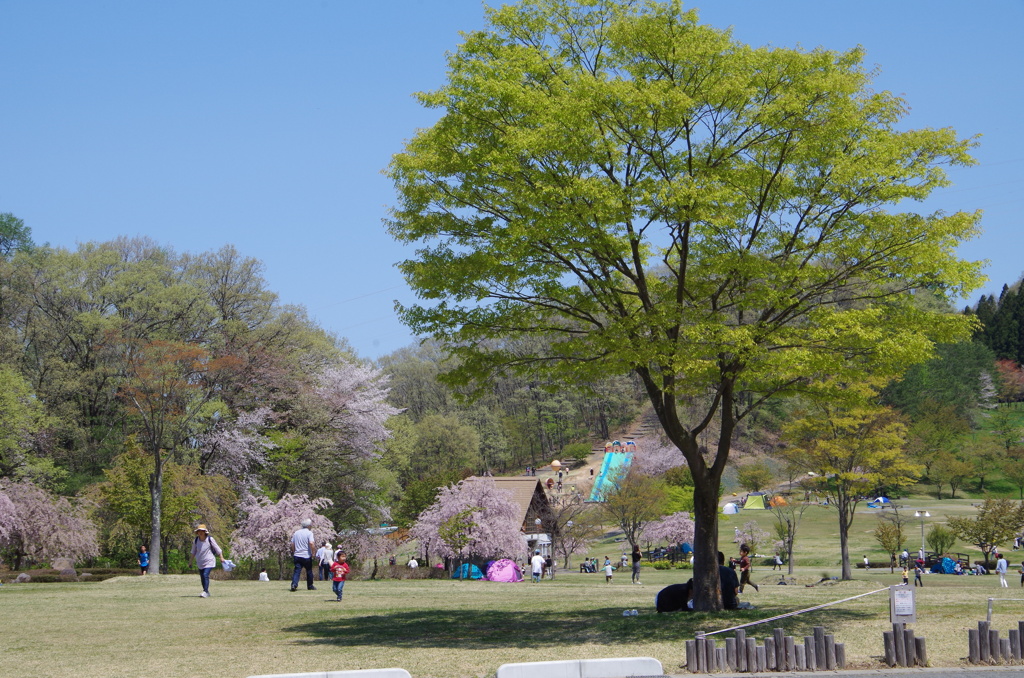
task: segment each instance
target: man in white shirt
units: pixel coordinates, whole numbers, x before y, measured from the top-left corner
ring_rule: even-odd
[[[535,553],[531,560],[532,579],[534,583],[539,583],[542,578],[545,560],[544,557],[540,555],[540,550],[535,550]]]
[[[319,571],[319,579],[322,581],[327,581],[332,578],[330,568],[334,561],[332,545],[326,540],[321,547],[316,553],[316,558],[318,559]]]
[[[1006,588],[1008,584],[1005,577],[1008,569],[1008,563],[1004,556],[1000,553],[997,554],[996,572],[999,574],[1000,586]]]
[[[411,557],[408,563],[408,567],[412,569],[418,568],[419,566],[418,562],[415,557]]]
[[[306,570],[307,590],[315,590],[312,567],[312,563],[315,547],[315,538],[310,528],[312,522],[309,518],[301,521],[301,528],[294,533],[290,543],[293,556],[294,570],[290,589],[293,593],[297,589],[302,570]]]

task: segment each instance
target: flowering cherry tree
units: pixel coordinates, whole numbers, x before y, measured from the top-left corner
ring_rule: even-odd
[[[397,548],[402,543],[384,534],[377,534],[370,530],[347,530],[338,535],[336,548],[345,552],[350,562],[354,560],[366,562],[373,560],[373,568],[370,578],[375,579],[377,572],[379,559],[391,555]]]
[[[232,555],[259,561],[276,555],[279,566],[279,571],[283,572],[284,564],[291,556],[291,538],[303,519],[312,520],[311,529],[318,541],[333,537],[335,530],[330,520],[317,512],[331,506],[333,502],[326,498],[311,499],[306,495],[285,494],[277,503],[263,496],[247,495],[243,500],[240,507],[242,516],[230,539]]]
[[[635,453],[631,466],[632,470],[647,476],[660,476],[670,469],[686,465],[686,461],[678,447],[659,442],[649,447],[646,445]]]
[[[0,549],[15,569],[20,569],[23,561],[44,562],[60,556],[74,561],[99,555],[97,531],[92,522],[86,517],[84,507],[74,505],[66,498],[53,496],[30,481],[25,480],[20,482],[0,481]]]
[[[388,404],[386,399],[388,394],[387,377],[375,367],[350,363],[327,366],[318,374],[314,391],[318,397],[326,415],[326,423],[336,447],[347,451],[358,458],[373,458],[379,455],[379,445],[391,435],[385,426],[386,420],[402,411]]]
[[[423,548],[445,557],[461,557],[469,555],[519,557],[524,553],[525,543],[521,529],[519,510],[508,490],[499,489],[493,481],[485,478],[471,478],[441,490],[434,504],[422,512],[410,532],[411,537],[419,540]],[[461,513],[464,517],[461,530],[455,530],[453,521]]]
[[[695,524],[688,511],[683,511],[666,516],[646,526],[643,537],[653,543],[666,542],[671,544],[688,543],[693,543]]]
[[[239,412],[234,421],[216,425],[212,431],[199,438],[200,466],[205,474],[219,474],[229,478],[239,489],[253,491],[257,487],[257,474],[267,463],[266,452],[276,446],[260,432],[267,425],[271,412],[270,408],[264,407],[248,412]]]
[[[741,544],[746,543],[750,550],[751,555],[756,555],[758,547],[766,545],[770,541],[771,537],[769,532],[761,528],[756,521],[751,520],[745,523],[738,531],[737,538]]]

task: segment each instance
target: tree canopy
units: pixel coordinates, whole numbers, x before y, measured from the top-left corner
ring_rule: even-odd
[[[933,341],[953,341],[970,334],[971,320],[914,304],[915,291],[953,297],[979,285],[979,265],[956,258],[956,246],[977,233],[979,213],[931,214],[895,211],[947,184],[943,165],[969,165],[972,142],[949,129],[905,129],[906,104],[890,92],[874,90],[861,48],[843,52],[747,46],[728,33],[702,24],[678,2],[531,0],[488,10],[489,26],[471,34],[449,60],[448,81],[438,90],[417,95],[424,106],[440,111],[440,120],[416,134],[389,167],[399,195],[387,226],[394,237],[420,248],[399,266],[424,303],[398,307],[402,318],[415,332],[445,341],[456,359],[451,379],[464,381],[505,371],[545,373],[573,384],[632,371],[641,381],[669,440],[683,452],[695,480],[695,608],[720,609],[717,561],[717,496],[736,425],[767,398],[796,391],[824,396],[835,381],[890,376],[927,357]],[[705,451],[699,441],[710,426],[719,438]]]

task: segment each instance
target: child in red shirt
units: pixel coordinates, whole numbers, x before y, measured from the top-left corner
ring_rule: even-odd
[[[337,597],[337,602],[342,602],[343,589],[347,576],[350,571],[350,567],[347,562],[347,557],[345,553],[340,550],[336,553],[334,562],[330,567],[333,577],[332,586],[333,590]]]

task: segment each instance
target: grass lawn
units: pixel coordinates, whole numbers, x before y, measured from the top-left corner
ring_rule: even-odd
[[[663,586],[689,579],[689,571],[643,569],[643,586],[630,585],[628,570],[617,574],[609,586],[602,575],[562,571],[553,582],[509,584],[431,580],[350,581],[342,604],[335,603],[326,583],[316,592],[289,592],[287,582],[213,581],[211,599],[199,599],[199,576],[122,577],[94,583],[4,584],[0,589],[0,675],[73,675],[79,678],[216,675],[231,678],[270,673],[401,667],[417,678],[493,675],[502,663],[582,658],[652,656],[661,661],[667,673],[683,673],[684,643],[698,631],[711,631],[864,593],[900,582],[900,577],[885,570],[854,570],[855,581],[805,587],[825,576],[839,576],[836,513],[820,506],[809,509],[797,538],[795,585],[781,586],[770,568],[762,565],[753,573],[762,590],[742,595],[759,609],[716,614],[655,614],[653,596]],[[927,575],[918,595],[917,635],[926,637],[932,666],[961,666],[967,653],[967,630],[986,617],[987,597],[1024,598],[1018,575],[1011,576],[1011,589],[999,589],[997,576]],[[846,644],[849,667],[881,668],[882,632],[889,628],[888,596],[883,593],[747,630],[761,641],[777,625],[799,638],[820,624]],[[863,504],[851,531],[851,558],[857,563],[866,552],[874,562],[886,559],[871,536],[878,515]],[[935,500],[920,496],[899,502],[911,516],[916,508],[929,509],[928,525],[952,515],[973,513],[972,500]],[[770,531],[772,519],[768,511],[747,511],[721,520],[722,551],[733,553],[732,529],[752,519]],[[1024,601],[996,601],[993,623],[1003,634],[1024,617]],[[612,534],[590,554],[616,560],[623,546]],[[911,519],[907,548],[915,552],[920,543],[920,521]],[[978,558],[978,549],[960,543],[956,548]],[[1007,552],[1011,562],[1019,563],[1024,552]],[[638,617],[622,617],[623,609],[639,609]]]
[[[660,660],[668,673],[682,673],[684,642],[698,630],[709,631],[870,591],[896,582],[899,578],[886,572],[859,573],[859,580],[815,587],[773,585],[771,571],[763,568],[754,574],[762,590],[743,594],[759,609],[711,615],[687,613],[660,615],[653,612],[653,596],[659,588],[689,575],[682,571],[645,571],[643,587],[629,584],[627,572],[606,585],[602,574],[559,573],[555,581],[513,584],[427,580],[349,581],[343,604],[334,603],[328,590],[289,592],[283,582],[214,581],[211,599],[198,598],[198,576],[124,577],[97,583],[7,584],[0,588],[0,607],[3,611],[0,675],[74,675],[82,678],[170,674],[174,676],[218,675],[232,678],[264,673],[402,667],[417,677],[491,676],[502,663],[580,658],[651,656]],[[967,652],[966,629],[985,617],[987,596],[1003,597],[996,577],[927,576],[918,594],[918,634],[926,636],[932,665],[958,666]],[[888,627],[888,595],[879,594],[747,631],[760,639],[778,625],[793,635],[803,636],[820,623],[847,645],[847,658],[852,666],[877,668],[882,650],[881,632]],[[997,602],[993,622],[1004,632],[1024,616],[1024,602]],[[817,567],[797,571],[801,580],[817,579]],[[1024,597],[1016,582],[1005,597]],[[640,610],[638,617],[622,617],[628,607]]]

